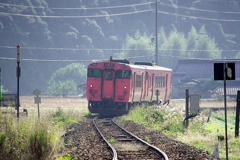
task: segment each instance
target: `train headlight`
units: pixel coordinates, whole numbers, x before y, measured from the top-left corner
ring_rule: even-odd
[[[94,86],[90,85],[90,89],[91,88]]]
[[[127,89],[126,85],[124,88],[125,89]]]

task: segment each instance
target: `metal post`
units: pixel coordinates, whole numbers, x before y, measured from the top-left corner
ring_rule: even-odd
[[[1,67],[0,69],[0,100],[2,97],[2,85],[1,80],[2,82],[1,73]]]
[[[19,105],[20,107],[19,102],[19,69],[20,71],[19,66],[19,62],[17,62],[17,117],[19,120]]]
[[[226,160],[228,160],[228,141],[227,126],[227,114],[226,99],[226,63],[224,63],[223,67],[224,65],[224,101],[225,115],[225,133],[226,147]]]
[[[190,90],[186,89],[186,117],[185,121],[186,120],[185,125],[186,129],[188,127],[188,123],[189,111],[189,91]]]
[[[20,45],[17,45],[17,70],[16,68],[17,76],[17,118],[19,121],[19,108],[20,104],[19,97],[19,84],[20,70]]]
[[[240,109],[240,91],[238,91],[237,93],[237,97],[236,101],[237,99],[236,113],[235,130],[235,137],[239,137],[239,123]]]
[[[38,106],[38,118],[40,118],[40,114],[39,107],[39,103],[37,104]]]
[[[156,90],[156,95],[157,105],[159,105],[159,94],[160,96],[159,90]]]
[[[156,58],[155,56],[156,65],[158,65],[158,30],[157,26],[158,28],[157,19],[157,13],[158,15],[157,11],[158,13],[157,1],[158,0],[155,1],[156,5],[155,3],[156,7],[155,5],[156,12],[155,10],[156,14],[155,19],[156,17],[155,23],[156,27],[155,25],[156,32],[155,30],[156,34],[155,32],[156,36],[155,34],[156,38],[156,46],[155,44],[156,50],[156,55],[155,53]]]

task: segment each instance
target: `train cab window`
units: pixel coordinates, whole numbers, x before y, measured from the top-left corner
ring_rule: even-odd
[[[117,70],[115,73],[115,77],[119,79],[130,79],[131,77],[131,71],[129,70]]]
[[[112,71],[105,71],[104,79],[107,80],[112,80],[113,74],[112,76]]]
[[[103,70],[99,69],[88,68],[87,75],[87,77],[91,77],[100,78],[102,77],[102,71]]]

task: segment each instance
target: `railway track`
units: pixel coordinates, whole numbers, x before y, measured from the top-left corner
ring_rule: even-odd
[[[101,119],[97,117],[93,118],[93,123],[96,129],[101,137],[107,145],[111,153],[113,158],[112,157],[113,160],[136,159],[140,159],[145,160],[143,159],[153,160],[158,159],[164,160],[168,160],[168,158],[166,154],[162,151],[156,147],[151,145],[143,140],[134,135],[123,128],[122,128],[114,122],[114,120],[109,118],[105,118]]]

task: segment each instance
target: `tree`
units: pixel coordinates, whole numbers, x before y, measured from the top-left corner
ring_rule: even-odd
[[[240,52],[238,52],[235,56],[235,58],[240,59]]]
[[[147,34],[145,33],[141,34],[138,29],[133,36],[127,35],[125,44],[123,44],[123,51],[116,57],[121,58],[135,58],[139,60],[140,61],[147,61],[145,60],[151,58],[153,55],[154,46],[150,43],[151,41],[151,36],[147,36]],[[147,60],[148,61],[150,60]]]
[[[64,81],[56,81],[52,83],[51,84],[48,88],[48,94],[56,96],[61,96],[65,97],[69,95],[76,95],[77,91],[77,87],[76,87],[77,85],[75,81],[71,80],[66,80]]]
[[[48,83],[48,91],[47,91],[49,95],[62,96],[75,95],[80,94],[78,93],[82,91],[77,89],[77,85],[80,83],[85,83],[86,77],[86,69],[84,65],[82,64],[76,63],[72,63],[63,68],[58,69],[52,76]]]

